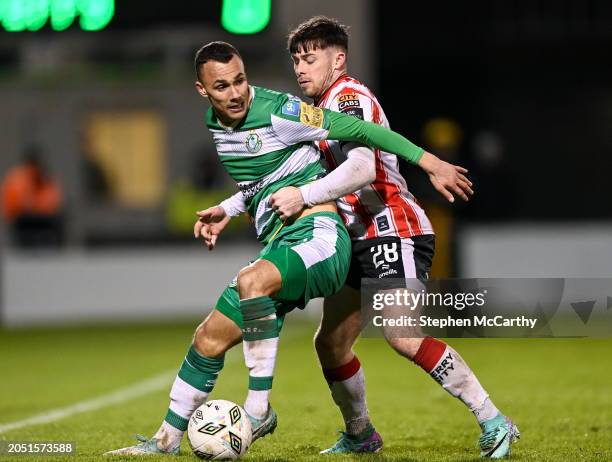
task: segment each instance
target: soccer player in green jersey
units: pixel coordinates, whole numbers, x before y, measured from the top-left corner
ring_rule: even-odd
[[[224,353],[230,348],[243,340],[245,361],[249,371],[249,388],[244,407],[252,423],[254,440],[275,430],[277,418],[269,403],[280,331],[286,313],[297,307],[302,308],[312,298],[329,296],[340,289],[347,275],[350,257],[350,239],[332,201],[305,209],[289,220],[282,221],[269,204],[271,195],[284,186],[303,186],[325,174],[314,141],[328,139],[355,141],[395,153],[424,168],[442,184],[451,189],[458,187],[459,170],[414,145],[400,135],[378,125],[306,104],[291,96],[248,84],[243,62],[237,50],[225,42],[212,42],[199,50],[196,56],[197,91],[211,103],[206,119],[222,163],[239,187],[238,200],[230,200],[205,212],[196,226],[195,233],[204,237],[210,248],[214,247],[217,233],[235,212],[248,211],[253,218],[258,238],[265,246],[256,260],[240,271],[236,279],[225,289],[212,313],[196,330],[193,342],[181,366],[170,393],[171,402],[165,420],[155,436],[136,445],[110,452],[116,454],[177,453],[191,414],[208,397],[223,366]]]

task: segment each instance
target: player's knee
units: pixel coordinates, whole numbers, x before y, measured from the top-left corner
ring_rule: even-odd
[[[254,269],[249,267],[244,269],[240,271],[237,277],[237,288],[241,299],[254,297],[259,295],[252,295],[258,293],[262,287],[261,283],[258,277],[257,271]]]
[[[399,354],[404,357],[411,360],[415,357],[421,345],[423,338],[387,338],[387,341],[392,348]]]
[[[258,271],[257,268],[248,267],[240,271],[237,278],[237,286],[241,299],[258,297],[261,296],[268,295],[265,290],[267,286],[265,276]]]
[[[205,321],[198,326],[195,332],[193,342],[196,351],[203,356],[211,358],[222,357],[229,348],[229,345],[227,339],[222,339],[212,335],[207,327]]]
[[[314,342],[315,348],[319,357],[322,362],[327,362],[340,363],[350,354],[353,342],[343,336],[337,335],[328,335],[318,330],[314,338]]]

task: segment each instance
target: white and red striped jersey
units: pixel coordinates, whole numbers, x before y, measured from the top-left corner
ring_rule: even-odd
[[[390,153],[374,149],[376,168],[376,178],[374,182],[355,192],[337,200],[338,209],[353,240],[363,240],[386,236],[409,237],[423,235],[434,234],[432,226],[424,211],[415,198],[408,190],[405,180],[399,171],[398,157]],[[382,108],[375,96],[368,88],[348,75],[344,75],[337,80],[322,96],[315,104],[320,107],[358,117],[363,120],[373,122],[388,128],[389,124]],[[343,142],[332,140],[319,141],[319,146],[330,171],[346,160],[342,147]]]

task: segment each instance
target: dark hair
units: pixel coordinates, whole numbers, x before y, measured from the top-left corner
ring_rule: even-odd
[[[227,63],[235,56],[241,58],[241,56],[236,48],[227,42],[215,41],[202,46],[196,53],[194,62],[195,70],[198,80],[202,81],[200,71],[201,66],[209,61],[215,61],[223,63]]]
[[[287,48],[291,54],[297,53],[302,49],[305,51],[314,50],[318,48],[324,49],[330,46],[338,46],[348,53],[348,27],[342,24],[338,20],[322,16],[315,16],[302,23],[289,33],[288,37]]]

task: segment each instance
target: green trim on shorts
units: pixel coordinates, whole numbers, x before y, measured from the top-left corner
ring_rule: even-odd
[[[219,298],[216,304],[215,309],[231,320],[242,330],[243,326],[243,320],[241,310],[240,312],[239,298],[236,286],[227,286]]]

